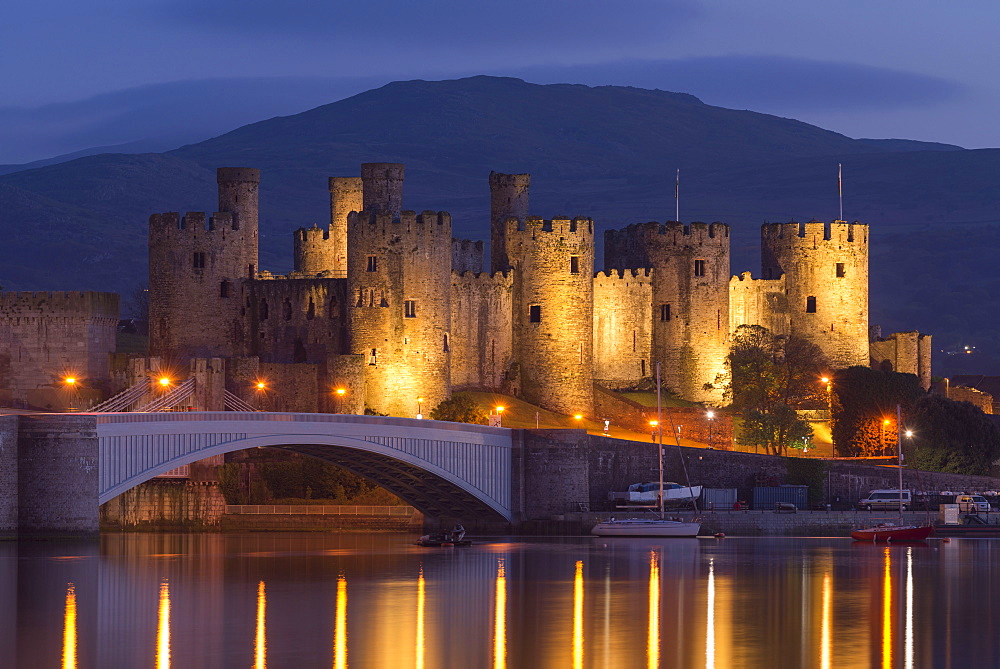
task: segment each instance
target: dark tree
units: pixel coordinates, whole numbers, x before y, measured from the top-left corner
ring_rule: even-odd
[[[465,395],[456,394],[451,398],[440,403],[430,412],[430,419],[437,420],[477,424],[489,424],[489,417],[485,410],[470,397]]]
[[[993,464],[1000,455],[1000,428],[977,407],[970,403],[953,401],[936,395],[928,395],[918,399],[912,419],[904,424],[913,431],[912,444],[904,445],[904,453],[908,451],[913,454],[908,458],[908,464],[919,469],[975,475],[989,475]]]
[[[860,366],[855,366],[835,373],[832,384],[833,400],[833,439],[838,455],[860,457],[895,453],[897,429],[896,422],[896,406],[900,406],[904,418],[912,415],[917,401],[925,395],[916,375],[882,371]]]
[[[731,380],[726,387],[726,395],[732,403],[732,408],[742,416],[743,428],[738,440],[745,445],[764,446],[766,451],[775,454],[784,454],[789,446],[805,443],[812,433],[811,428],[796,413],[796,408],[806,408],[823,400],[817,394],[821,389],[817,382],[827,364],[822,352],[813,344],[797,337],[776,337],[766,328],[756,325],[739,326],[734,334],[730,353],[726,358]]]

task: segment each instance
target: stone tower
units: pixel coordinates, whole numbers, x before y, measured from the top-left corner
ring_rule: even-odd
[[[868,225],[838,221],[827,223],[813,220],[807,223],[766,224],[762,226],[762,279],[776,279],[784,275],[790,315],[790,332],[811,341],[820,347],[836,368],[869,364],[868,327]]]
[[[366,404],[377,411],[398,416],[415,416],[420,398],[424,416],[437,404],[450,396],[450,365],[451,219],[449,213],[400,211],[403,169],[401,165],[383,164],[362,165],[364,198],[374,209],[350,214],[348,218],[348,306],[351,353],[364,355],[367,361]]]
[[[588,218],[560,218],[549,220],[530,217],[526,219],[507,218],[505,234],[506,252],[514,269],[513,316],[513,339],[514,359],[520,362],[522,391],[525,400],[562,413],[593,415],[593,264],[594,260],[593,221]]]
[[[317,226],[297,229],[294,234],[294,268],[296,272],[314,275],[325,272],[336,277],[346,275],[347,257],[347,217],[350,212],[364,210],[362,179],[355,177],[330,177],[328,181],[330,196],[330,225],[325,231]]]
[[[605,270],[652,267],[652,320],[651,373],[655,375],[655,364],[660,361],[662,383],[688,400],[714,402],[722,400],[716,379],[725,369],[725,359],[728,353],[730,244],[729,226],[721,223],[708,224],[697,222],[686,225],[676,222],[659,223],[654,222],[629,226],[622,230],[606,232],[605,255]],[[715,384],[717,388],[705,390],[706,384]]]
[[[259,170],[247,168],[218,168],[219,212],[207,219],[204,212],[190,212],[182,217],[173,212],[152,215],[149,220],[150,355],[171,356],[182,361],[192,357],[242,355],[247,349],[246,320],[242,313],[247,299],[245,278],[253,278],[257,270],[258,238],[258,200]]]
[[[489,183],[491,195],[491,272],[504,271],[511,265],[507,252],[506,223],[508,218],[527,219],[529,211],[529,198],[530,174],[506,174],[491,172],[489,176]]]

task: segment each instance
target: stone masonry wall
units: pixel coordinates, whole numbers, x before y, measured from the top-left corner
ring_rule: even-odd
[[[931,379],[931,368],[932,336],[913,332],[894,333],[884,338],[879,338],[869,343],[870,365],[878,370],[887,364],[892,371],[917,375],[924,390],[930,389]]]
[[[452,238],[452,271],[461,274],[465,272],[470,272],[477,274],[483,271],[484,251],[484,243],[480,240],[472,241],[474,240],[456,239]]]
[[[593,366],[595,379],[604,385],[614,388],[627,386],[652,375],[650,361],[652,337],[652,270],[645,269],[598,272],[594,280],[594,351]]]
[[[225,501],[216,484],[193,483],[187,481],[155,480],[137,486],[100,506],[100,522],[102,527],[129,529],[156,527],[218,527],[225,510]]]
[[[83,534],[98,532],[98,438],[94,415],[40,414],[29,414],[19,416],[18,478],[19,527],[21,532]]]
[[[109,381],[109,355],[115,351],[116,329],[119,317],[119,296],[113,293],[83,292],[0,292],[0,388],[10,390],[12,399],[26,401],[30,392],[41,386],[62,386],[62,379],[68,376],[77,377],[87,388],[105,388]]]
[[[733,276],[730,281],[730,331],[734,332],[740,325],[761,325],[776,335],[788,335],[790,331],[790,321],[785,276],[773,280],[753,279],[750,272],[745,272],[738,276]]]
[[[18,415],[5,415],[0,417],[0,537],[16,533],[18,525]]]
[[[270,280],[251,281],[250,301],[252,317],[251,336],[254,342],[252,350],[267,362],[317,363],[323,361],[327,355],[343,353],[347,346],[347,305],[346,280],[326,278],[300,279],[287,279],[282,277]]]
[[[807,223],[765,224],[762,228],[762,273],[764,279],[775,279],[785,275],[791,332],[818,345],[836,368],[869,364],[868,334],[868,225],[857,223],[811,221]]]
[[[451,356],[451,380],[453,389],[484,389],[499,390],[512,361],[512,275],[510,271],[493,274],[451,273],[451,320],[453,333]]]

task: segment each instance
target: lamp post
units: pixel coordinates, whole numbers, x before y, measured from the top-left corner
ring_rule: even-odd
[[[422,404],[425,398],[421,397],[416,398],[417,404],[417,410],[416,419],[423,419],[422,410]]]
[[[254,389],[258,397],[257,401],[258,405],[263,408],[260,410],[267,410],[267,385],[264,380],[258,379],[254,385]]]
[[[714,419],[715,415],[714,411],[710,410],[705,413],[709,423],[710,432],[709,439],[709,449],[714,449]]]
[[[496,406],[495,409],[497,417],[498,426],[502,428],[502,414],[505,408],[504,406]]]
[[[825,376],[819,380],[825,385],[828,413],[828,425],[830,426],[831,436],[831,441],[833,441],[832,430],[833,426],[832,409],[832,378]],[[835,442],[833,445],[833,451],[832,455],[837,456],[837,450]]]
[[[335,413],[343,413],[342,408],[342,401],[346,394],[346,389],[342,387],[339,387],[334,390],[336,400]]]
[[[68,394],[68,398],[70,406],[66,407],[66,411],[74,411],[78,409],[72,405],[77,396],[78,379],[72,376],[67,376],[64,381]]]

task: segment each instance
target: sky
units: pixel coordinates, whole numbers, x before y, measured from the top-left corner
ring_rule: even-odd
[[[20,163],[97,146],[131,145],[135,150],[164,150],[182,142],[197,141],[256,120],[302,111],[398,79],[441,79],[480,74],[519,76],[532,82],[631,85],[690,93],[710,104],[792,117],[855,137],[920,139],[976,148],[1000,146],[1000,85],[995,70],[1000,4],[984,0],[945,3],[938,0],[845,0],[824,3],[799,0],[514,0],[486,3],[469,0],[367,0],[360,2],[293,0],[39,0],[6,4],[0,28],[0,163]]]

